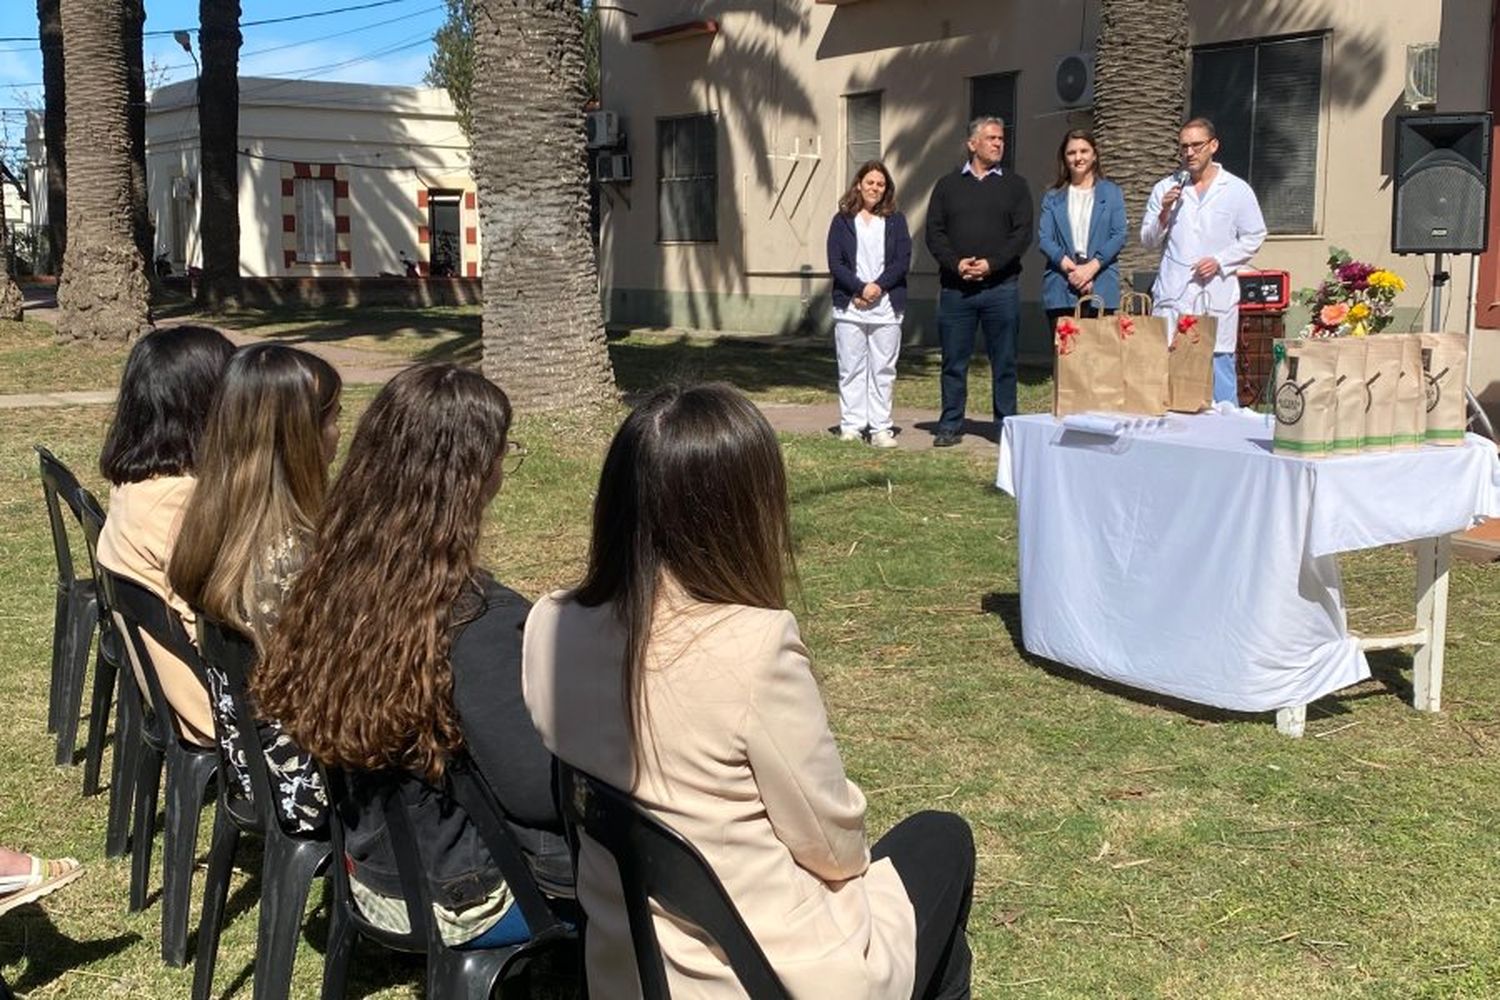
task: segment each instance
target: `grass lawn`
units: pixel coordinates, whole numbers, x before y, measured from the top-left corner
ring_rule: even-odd
[[[1451,589],[1444,713],[1427,717],[1409,709],[1409,657],[1398,653],[1372,656],[1378,678],[1311,707],[1306,740],[1279,737],[1269,717],[1211,712],[1121,690],[1030,658],[1019,649],[1015,504],[992,489],[993,461],[987,454],[857,450],[825,437],[785,437],[802,587],[794,600],[849,771],[868,793],[872,834],[918,808],[956,809],[973,824],[981,857],[971,929],[978,997],[1488,997],[1500,992],[1500,770],[1499,569],[1456,564]],[[159,964],[159,906],[127,915],[128,862],[103,859],[104,798],[81,800],[79,770],[52,767],[52,742],[44,733],[53,572],[31,442],[45,442],[97,489],[94,466],[107,408],[7,411],[0,440],[0,705],[0,842],[82,858],[91,870],[78,885],[0,920],[0,968],[19,992],[37,997],[184,997],[192,974]],[[522,416],[516,430],[533,454],[494,505],[485,550],[499,578],[533,595],[577,578],[585,551],[591,490],[612,423]],[[614,346],[622,382],[637,389],[666,374],[734,378],[764,399],[829,399],[831,352],[634,336]],[[1395,547],[1343,561],[1352,625],[1385,629],[1409,621],[1412,559]],[[249,997],[257,886],[238,875],[219,961],[218,994]],[[353,996],[418,996],[418,966],[362,949]],[[319,911],[304,936],[293,996],[316,996],[325,926]],[[914,357],[898,386],[902,403],[931,406],[937,397],[932,365]],[[353,389],[344,410],[351,423],[372,392]],[[1025,386],[1026,408],[1041,408],[1048,386]]]

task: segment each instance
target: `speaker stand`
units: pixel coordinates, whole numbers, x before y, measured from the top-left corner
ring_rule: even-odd
[[[1434,332],[1442,332],[1442,295],[1443,287],[1449,282],[1450,274],[1444,269],[1444,253],[1440,251],[1434,254],[1434,265],[1430,278],[1429,296],[1430,302],[1430,320],[1429,329]]]

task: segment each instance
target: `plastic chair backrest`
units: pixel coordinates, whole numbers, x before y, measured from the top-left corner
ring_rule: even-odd
[[[324,768],[325,786],[329,790],[331,836],[335,861],[331,866],[338,896],[351,901],[352,919],[361,932],[390,947],[431,954],[446,948],[434,919],[432,895],[412,824],[401,794],[401,786],[413,779],[398,771],[358,773],[361,794],[374,795],[381,807],[411,929],[405,936],[374,926],[353,906],[349,883],[343,813],[359,808],[351,779],[356,775],[336,768]],[[531,935],[528,944],[572,934],[546,903],[514,838],[506,831],[493,795],[465,755],[448,764],[445,778],[450,793],[470,817],[526,919]]]
[[[185,663],[207,690],[207,684],[201,660],[180,618],[159,595],[137,581],[99,566],[97,572],[98,589],[117,624],[129,656],[137,662],[146,681],[151,703],[146,725],[153,740],[163,747],[179,738],[174,715],[164,694],[156,667],[144,638],[147,634],[167,651]]]
[[[751,997],[773,999],[789,996],[707,861],[688,841],[645,811],[626,793],[581,771],[559,763],[560,797],[565,818],[611,854],[619,871],[643,996],[648,1000],[665,1000],[669,996],[664,965],[651,916],[649,900],[705,932],[725,954],[740,983]]]
[[[39,458],[40,471],[58,571],[58,585],[60,589],[70,589],[77,578],[74,567],[64,519],[61,512],[61,504],[66,504],[76,518],[81,519],[77,497],[81,487],[73,473],[44,446],[34,445]]]
[[[255,827],[268,832],[279,827],[280,822],[266,758],[258,738],[254,712],[248,695],[248,675],[259,657],[253,642],[239,630],[199,613],[197,621],[200,655],[206,671],[217,671],[222,677],[221,693],[229,698],[234,713],[236,736],[231,739],[217,699],[212,698],[220,766],[218,770],[222,802],[242,826]],[[241,770],[229,756],[237,752],[250,779],[250,794],[247,799],[235,776]]]

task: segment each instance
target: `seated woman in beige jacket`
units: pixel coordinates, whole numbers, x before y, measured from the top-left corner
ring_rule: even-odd
[[[234,347],[221,333],[209,327],[185,325],[156,330],[139,340],[129,354],[119,390],[115,415],[102,450],[99,469],[111,484],[109,510],[98,543],[97,560],[105,568],[138,581],[162,597],[182,616],[191,636],[195,620],[187,604],[173,592],[166,574],[183,513],[192,492],[199,444],[208,413]],[[214,728],[207,689],[190,667],[147,638],[148,647],[183,737],[206,746],[214,745]]]
[[[974,845],[966,823],[951,814],[923,813],[902,822],[871,848],[865,835],[865,796],[845,775],[795,618],[785,609],[784,580],[791,561],[786,477],[775,435],[754,405],[727,385],[660,390],[632,413],[613,440],[598,486],[589,568],[581,587],[539,600],[526,623],[522,680],[527,706],[545,744],[564,762],[622,789],[702,851],[791,996],[822,999],[968,997],[970,957],[965,932],[973,879]],[[590,994],[605,1000],[640,996],[620,882],[608,853],[584,837],[579,860],[578,895],[588,917],[587,966]],[[656,928],[674,998],[743,997],[732,970],[700,931],[654,909]]]

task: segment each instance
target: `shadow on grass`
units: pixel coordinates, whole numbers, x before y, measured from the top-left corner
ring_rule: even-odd
[[[77,941],[60,932],[40,905],[34,903],[20,908],[6,918],[5,936],[0,945],[0,964],[14,964],[26,958],[25,974],[9,983],[15,994],[23,996],[40,990],[75,969],[85,968],[125,950],[141,940],[140,934],[132,932],[91,941]]]
[[[1275,712],[1247,712],[1218,708],[1148,691],[1096,676],[1079,669],[1032,654],[1024,648],[1019,594],[993,592],[982,597],[980,608],[1000,619],[1010,637],[1014,650],[1023,661],[1055,677],[1084,685],[1102,693],[1121,698],[1142,706],[1172,712],[1203,723],[1218,724],[1233,722],[1274,722]],[[1379,689],[1331,694],[1308,705],[1309,718],[1334,717],[1350,713],[1345,703],[1383,694]],[[1381,676],[1382,683],[1391,690],[1400,692],[1389,679]],[[1410,702],[1410,688],[1407,684],[1405,700]],[[1379,674],[1371,657],[1372,672]],[[1394,683],[1400,684],[1399,673]]]

